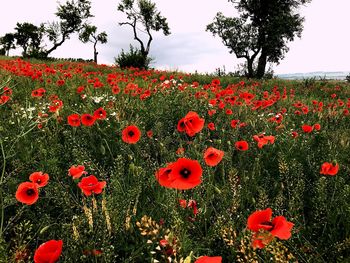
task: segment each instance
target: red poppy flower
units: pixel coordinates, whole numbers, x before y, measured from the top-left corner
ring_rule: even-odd
[[[0,98],[0,105],[2,105],[6,103],[6,102],[10,100],[10,96],[5,95],[1,95]]]
[[[269,232],[274,236],[280,238],[278,239],[286,240],[290,238],[291,236],[291,229],[293,228],[294,224],[286,220],[287,219],[283,216],[276,216],[272,221],[273,229]]]
[[[195,217],[198,213],[197,202],[194,200],[189,200],[187,207],[189,207],[193,209],[193,213]]]
[[[168,188],[172,188],[181,190],[185,190],[190,189],[195,187],[201,183],[202,169],[198,161],[185,158],[180,158],[175,162],[170,164],[164,168],[160,168],[156,173],[156,178],[161,185]]]
[[[85,87],[83,86],[79,86],[76,90],[76,91],[78,94],[82,93],[85,89]]]
[[[212,109],[214,110],[208,110],[208,115],[211,116],[215,114],[216,112],[216,110]],[[216,103],[216,100],[215,101]]]
[[[102,108],[100,108],[96,110],[95,109],[94,116],[96,119],[102,119],[100,120],[106,119],[107,114],[105,110]]]
[[[305,107],[302,107],[302,110],[303,114],[307,114],[309,111],[308,107],[307,106],[303,106]]]
[[[149,138],[152,138],[153,136],[153,131],[152,130],[148,130],[150,131],[146,131],[148,132],[146,133]]]
[[[232,120],[230,124],[232,128],[236,128],[238,123],[239,123],[239,120]]]
[[[292,133],[291,134],[293,138],[297,138],[298,137],[298,133],[296,131],[292,131]]]
[[[270,230],[272,229],[272,226],[270,222],[271,221],[272,213],[272,209],[270,208],[268,208],[264,210],[260,210],[253,213],[248,217],[247,226],[247,228],[251,230],[252,231],[257,232],[261,229]]]
[[[249,145],[247,141],[238,141],[235,143],[235,147],[237,150],[244,151],[245,151],[249,149]]]
[[[77,127],[81,125],[80,116],[79,114],[72,114],[67,117],[68,123],[69,125],[73,127]]]
[[[201,257],[197,259],[194,263],[221,263],[222,261],[222,257],[220,256],[211,257],[207,256],[201,256]]]
[[[266,136],[262,134],[258,135],[254,135],[253,138],[253,139],[258,142],[258,148],[262,148],[265,145],[269,143],[272,144],[274,144],[275,138],[274,136]]]
[[[101,193],[103,189],[106,185],[106,182],[104,181],[99,182],[97,178],[93,175],[90,175],[90,176],[83,178],[80,183],[77,184],[86,196],[90,196],[92,193],[99,194]]]
[[[187,135],[193,137],[195,134],[200,132],[203,128],[205,121],[204,119],[200,118],[198,114],[195,112],[190,111],[187,115],[178,122],[177,129],[180,132],[186,132]]]
[[[169,175],[169,179],[171,182],[171,188],[179,189],[181,190],[185,190],[193,188],[201,183],[202,169],[198,161],[185,158],[180,158],[174,163],[173,163],[171,171]]]
[[[127,143],[131,144],[135,144],[140,140],[141,134],[141,133],[138,127],[133,125],[131,125],[127,127],[122,131],[122,140]]]
[[[12,95],[13,91],[11,88],[5,86],[3,89],[3,95],[10,95],[8,96]]]
[[[46,92],[47,91],[43,88],[38,88],[40,89],[33,90],[31,94],[32,97],[39,97],[41,98]]]
[[[315,123],[317,124],[314,124],[313,128],[317,131],[319,131],[321,129],[321,125],[319,123]]]
[[[54,113],[58,111],[63,107],[63,103],[62,101],[58,99],[54,99],[53,101],[52,99],[51,105],[49,107],[49,112],[53,112]]]
[[[220,79],[213,79],[211,83],[211,85],[216,86],[220,85]]]
[[[93,116],[89,114],[82,114],[81,119],[82,124],[85,126],[92,126],[95,122],[96,118]]]
[[[81,177],[83,174],[87,174],[86,170],[85,172],[85,167],[81,165],[77,165],[79,166],[71,166],[69,170],[68,169],[69,175],[73,177],[73,179],[77,179]]]
[[[272,208],[268,208],[264,210],[259,210],[253,213],[248,217],[247,224],[247,228],[252,231],[255,232],[253,236],[253,247],[258,248],[262,248],[271,241],[274,237],[278,237],[279,239],[286,240],[291,237],[291,229],[293,228],[294,224],[286,220],[286,218],[282,216],[276,216],[271,222],[272,212]]]
[[[234,112],[230,109],[226,109],[226,112],[224,112],[228,115],[232,115],[233,113]]]
[[[39,196],[38,186],[36,183],[30,182],[24,182],[19,185],[15,195],[17,200],[22,203],[29,205],[31,205],[35,203],[38,200]]]
[[[205,163],[209,166],[216,166],[222,159],[224,155],[224,152],[215,148],[211,147],[210,147],[205,151],[204,156]]]
[[[120,88],[116,85],[115,84],[112,88],[112,93],[115,94],[119,94],[120,92]]]
[[[211,122],[209,123],[208,124],[208,129],[211,130],[215,130],[215,124]]]
[[[63,86],[65,83],[65,81],[63,80],[57,80],[56,84],[59,86]]]
[[[32,182],[37,184],[39,188],[47,185],[49,179],[49,175],[46,173],[38,172],[34,172],[29,176],[29,180]]]
[[[278,124],[279,124],[281,123],[283,119],[283,115],[279,113],[277,115],[269,119],[269,121],[274,122]]]
[[[40,245],[36,251],[35,250],[34,258],[34,262],[37,263],[53,263],[57,262],[61,254],[63,245],[63,241],[61,240],[50,240]]]
[[[187,206],[187,201],[185,199],[181,199],[179,200],[179,204],[182,208],[186,208]]]
[[[265,234],[260,234],[257,232],[252,235],[252,247],[255,249],[261,249],[265,247],[265,245],[266,245],[273,240],[273,235],[272,237],[269,233],[264,235]]]
[[[167,167],[161,168],[156,172],[155,176],[160,185],[165,186],[163,187],[171,188],[171,182],[169,178],[169,176],[172,170],[172,167],[173,163],[169,163]]]
[[[302,125],[302,130],[306,133],[311,133],[313,130],[313,126],[307,125]]]
[[[339,164],[337,163],[335,164],[326,162],[324,163],[323,163],[321,167],[320,174],[326,175],[330,175],[333,176],[337,174],[339,170]]]

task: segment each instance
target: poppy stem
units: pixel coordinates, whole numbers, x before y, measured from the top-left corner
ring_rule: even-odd
[[[1,189],[3,189],[2,184],[3,184],[3,180],[5,173],[6,162],[6,158],[4,149],[2,140],[0,140],[0,144],[2,156],[3,161],[1,174],[0,181],[0,185],[1,187],[0,192],[1,210],[0,228],[0,238],[2,239],[3,230],[4,218],[4,211],[3,194]]]

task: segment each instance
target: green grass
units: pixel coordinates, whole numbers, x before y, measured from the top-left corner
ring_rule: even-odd
[[[349,260],[350,232],[350,199],[349,164],[350,126],[349,117],[343,114],[348,102],[350,87],[344,82],[324,82],[288,81],[277,79],[258,81],[227,77],[220,78],[221,86],[214,87],[210,85],[215,76],[153,71],[138,72],[84,63],[54,62],[50,67],[55,69],[55,73],[45,71],[47,62],[34,61],[29,64],[0,57],[0,88],[7,86],[13,90],[10,101],[0,106],[0,141],[2,146],[1,211],[0,262],[15,262],[16,256],[30,262],[39,245],[51,239],[62,239],[64,243],[60,262],[152,262],[153,258],[165,263],[168,256],[179,262],[191,254],[193,263],[201,255],[222,256],[224,262],[342,262]],[[273,208],[273,216],[283,216],[294,225],[291,238],[287,240],[276,239],[263,249],[254,250],[251,246],[251,233],[246,227],[248,215],[268,207]],[[183,191],[161,187],[154,176],[157,170],[182,156],[199,161],[203,169],[202,184],[192,189]],[[29,175],[36,171],[42,171],[50,175],[49,184],[41,189],[38,201],[30,206],[18,202],[14,196],[19,184],[28,180]],[[86,198],[73,179],[67,173],[71,165],[84,165],[87,172],[108,183],[102,194]],[[66,117],[74,113],[92,113],[101,106],[107,111],[107,119],[98,121],[91,127],[70,127]],[[191,137],[177,131],[177,123],[190,111],[196,111],[206,122],[201,132]],[[262,100],[264,91],[282,95],[285,87],[287,99],[279,99],[270,107],[255,110],[239,96],[247,91],[256,96],[251,101]],[[210,145],[225,152],[223,160],[215,167],[206,166],[202,154]],[[140,142],[133,145],[122,142],[121,131],[130,124],[138,126],[142,134]],[[321,164],[334,161],[339,162],[340,170],[336,176],[320,175]],[[263,133],[275,136],[275,143],[258,148],[252,136]],[[196,200],[199,212],[195,217],[191,208],[181,208],[179,199]],[[54,94],[63,102],[63,106],[56,114],[47,111]],[[321,130],[308,134],[302,132],[301,125],[321,124]],[[234,148],[234,143],[245,139],[251,148],[243,153]],[[294,104],[299,101],[310,109],[307,114],[296,115]],[[283,109],[287,110],[280,125],[268,120]],[[31,98],[31,91],[41,87],[47,90],[42,98]],[[169,247],[157,249],[161,239],[167,239],[173,250],[172,254],[165,254]],[[215,96],[225,102],[224,109],[208,104]],[[140,89],[134,94],[124,92],[129,83],[136,83]],[[230,126],[231,119],[238,119],[248,125],[235,129]],[[313,99],[324,104],[322,111],[313,112]],[[225,98],[235,96],[243,105],[230,105]],[[139,95],[149,88],[153,94],[142,101]],[[75,91],[81,85],[85,86],[84,98]],[[104,86],[100,88],[93,88],[96,77]],[[118,85],[121,93],[112,94],[112,85]],[[213,122],[217,129],[211,132],[207,127],[208,122]],[[92,249],[102,250],[102,255],[93,256]],[[176,150],[182,147],[186,149],[183,155],[177,155]],[[208,116],[209,109],[216,109],[216,114]],[[61,87],[55,83],[62,79],[66,82]],[[292,131],[298,132],[298,138],[291,138]],[[153,137],[149,138],[145,133],[153,130]],[[114,84],[107,81],[113,77],[109,74],[115,75]],[[38,113],[47,113],[48,117],[38,117]],[[232,109],[233,115],[226,114],[226,109]],[[193,82],[199,82],[199,87],[192,87]],[[43,76],[35,77],[39,70]],[[235,91],[230,96],[226,90]],[[291,97],[291,89],[296,92]]]

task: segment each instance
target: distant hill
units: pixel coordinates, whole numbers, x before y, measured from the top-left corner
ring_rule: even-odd
[[[316,72],[301,73],[281,74],[276,74],[277,77],[284,79],[304,79],[308,78],[325,79],[345,80],[346,76],[348,75],[350,71],[332,72],[328,72],[318,71]]]

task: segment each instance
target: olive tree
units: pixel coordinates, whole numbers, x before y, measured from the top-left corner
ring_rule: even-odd
[[[94,62],[97,63],[97,56],[98,54],[96,46],[99,41],[102,45],[103,44],[107,43],[107,36],[106,32],[97,33],[97,26],[85,25],[79,35],[79,39],[84,43],[89,43],[87,42],[93,43],[94,53]]]
[[[152,40],[153,40],[152,31],[162,31],[165,36],[170,35],[170,30],[166,18],[162,16],[156,7],[156,4],[148,0],[137,0],[135,3],[135,0],[122,0],[118,6],[118,10],[125,13],[128,21],[119,23],[119,25],[127,25],[131,27],[133,31],[134,39],[139,42],[140,46],[140,51],[143,57],[146,59],[149,53]],[[139,34],[141,31],[147,35],[147,41],[145,42],[140,38]],[[142,27],[142,29],[139,28]]]
[[[276,63],[278,64],[288,50],[287,43],[294,40],[295,36],[300,37],[303,29],[303,23],[304,19],[298,12],[299,7],[304,4],[312,1],[309,0],[228,0],[235,5],[239,12],[239,17],[227,17],[219,12],[212,23],[207,26],[206,30],[211,32],[214,36],[217,35],[221,38],[224,45],[229,48],[230,53],[235,53],[236,58],[246,58],[247,77],[254,77],[261,78],[264,76],[267,62]],[[254,67],[255,63],[258,66]]]

